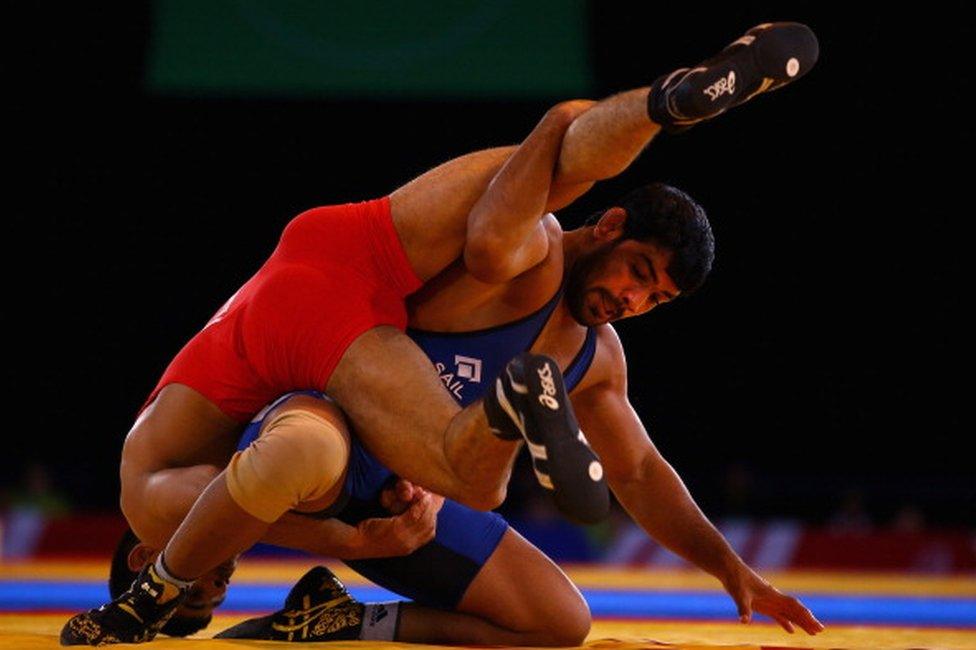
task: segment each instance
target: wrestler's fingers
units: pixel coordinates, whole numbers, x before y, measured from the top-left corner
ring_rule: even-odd
[[[808,608],[797,602],[793,609],[790,616],[791,620],[807,633],[811,635],[817,634],[825,629],[823,624],[816,618]]]
[[[395,485],[395,491],[398,499],[404,502],[411,502],[415,497],[415,493],[419,488],[413,485],[410,481],[400,478]]]
[[[410,511],[411,517],[415,520],[420,520],[427,516],[429,512],[432,499],[429,493],[424,493],[417,498],[410,506]]]
[[[790,620],[783,614],[774,614],[770,616],[786,631],[792,635],[795,631],[794,627]]]
[[[410,522],[405,524],[418,538],[420,542],[426,542],[433,538],[436,534],[437,510],[434,506],[434,502],[430,494],[425,494],[421,499],[411,504],[409,516]]]
[[[751,603],[746,601],[745,597],[736,593],[731,595],[735,601],[739,615],[739,619],[741,623],[746,624],[751,623],[752,613]]]

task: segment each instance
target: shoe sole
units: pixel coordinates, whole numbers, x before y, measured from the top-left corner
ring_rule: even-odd
[[[815,64],[819,56],[819,45],[815,34],[805,24],[789,22],[763,23],[753,28],[713,57],[693,68],[680,69],[667,76],[668,81],[677,74],[684,75],[667,94],[668,112],[679,120],[686,119],[689,124],[714,117],[734,106],[744,103],[759,94],[777,89],[805,75]]]

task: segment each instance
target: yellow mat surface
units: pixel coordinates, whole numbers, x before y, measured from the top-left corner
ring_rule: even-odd
[[[791,635],[772,625],[725,623],[697,623],[654,621],[596,621],[584,647],[590,650],[764,650],[791,648],[805,649],[884,650],[937,649],[976,650],[976,630],[972,631],[883,627],[834,627],[814,637],[799,633]],[[0,648],[23,650],[60,648],[57,636],[68,615],[26,615],[0,614]],[[162,636],[144,647],[148,650],[229,650],[233,648],[280,650],[288,645],[278,642],[215,640],[204,637],[246,618],[242,616],[216,616],[208,632],[188,639],[172,639]],[[419,650],[425,648],[452,649],[448,646],[369,642],[329,642],[298,646],[335,649]]]

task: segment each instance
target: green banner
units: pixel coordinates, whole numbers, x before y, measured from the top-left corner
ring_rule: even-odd
[[[156,93],[181,95],[244,96],[481,97],[561,97],[587,94],[592,85],[586,33],[584,0],[484,0],[415,2],[260,0],[158,0],[155,5],[147,86]]]

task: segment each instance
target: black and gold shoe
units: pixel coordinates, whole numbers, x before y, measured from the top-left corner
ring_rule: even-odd
[[[680,68],[653,81],[648,98],[648,115],[668,133],[680,132],[705,119],[709,119],[762,93],[777,89],[805,75],[815,64],[819,55],[819,45],[816,37],[807,25],[793,22],[773,22],[755,26],[715,56],[691,68]]]
[[[291,590],[286,599],[283,609],[270,615],[246,620],[217,634],[214,638],[230,638],[253,639],[299,642],[311,642],[358,639],[362,628],[365,606],[351,597],[339,579],[324,566],[318,566],[307,572]]]
[[[152,640],[186,598],[187,590],[161,579],[151,564],[144,568],[130,588],[113,601],[101,607],[72,617],[63,627],[60,637],[61,645],[84,645],[99,646],[120,643],[139,643]]]

